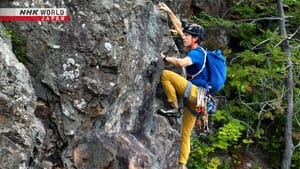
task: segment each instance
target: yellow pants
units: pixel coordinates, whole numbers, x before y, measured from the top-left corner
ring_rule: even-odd
[[[165,70],[162,72],[161,79],[161,83],[167,97],[169,103],[170,102],[177,102],[177,96],[179,97],[183,97],[188,81],[184,78],[178,74],[171,71]],[[184,110],[182,122],[181,133],[180,154],[179,158],[179,162],[183,164],[187,163],[190,151],[190,141],[191,133],[195,123],[196,119],[196,118],[186,107]],[[198,90],[197,86],[193,85],[192,84],[191,92],[189,98],[185,104],[187,104],[190,108],[194,109],[196,105],[197,96]]]

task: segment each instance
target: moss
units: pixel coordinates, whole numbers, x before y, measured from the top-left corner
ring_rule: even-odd
[[[21,36],[21,33],[19,29],[17,28],[13,28],[7,31],[11,34],[11,36],[13,51],[19,61],[25,64],[27,61],[27,50],[26,45],[27,47],[27,43],[26,39]]]
[[[12,30],[10,29],[1,29],[0,31],[1,35],[2,33],[6,36],[11,38],[12,34]]]

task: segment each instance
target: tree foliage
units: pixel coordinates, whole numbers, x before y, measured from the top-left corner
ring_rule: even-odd
[[[242,147],[248,151],[249,146],[262,148],[269,163],[274,168],[280,168],[284,142],[285,115],[287,103],[285,98],[286,96],[285,81],[287,76],[286,58],[280,44],[284,38],[289,38],[292,51],[292,59],[294,67],[294,76],[295,88],[293,89],[295,94],[294,103],[295,124],[293,127],[293,134],[295,143],[300,141],[299,111],[300,109],[300,74],[300,54],[299,50],[300,46],[300,29],[299,25],[300,21],[300,1],[290,0],[284,1],[288,25],[287,29],[289,37],[280,37],[279,30],[278,13],[275,1],[266,0],[264,1],[240,1],[230,0],[230,11],[225,19],[210,16],[202,12],[197,16],[192,16],[190,19],[202,25],[207,29],[217,26],[221,26],[230,30],[231,39],[228,48],[231,53],[227,53],[228,75],[228,80],[221,94],[226,96],[225,104],[219,106],[219,110],[213,117],[218,126],[214,135],[209,136],[209,142],[203,143],[198,147],[194,147],[202,150],[193,151],[189,163],[193,168],[203,168],[207,167],[212,159],[217,160],[213,152],[220,151],[234,154]],[[297,168],[300,164],[300,148],[295,150],[292,163],[292,168]],[[196,167],[194,162],[197,158],[201,158],[201,167]],[[218,162],[223,164],[223,168],[228,167],[229,162]]]

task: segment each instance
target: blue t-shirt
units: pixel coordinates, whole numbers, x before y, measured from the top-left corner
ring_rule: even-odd
[[[191,75],[195,75],[201,69],[203,64],[204,64],[204,54],[205,53],[201,52],[201,49],[192,49],[194,50],[190,50],[187,54],[187,58],[188,57],[191,59],[192,63],[192,65],[186,67],[187,79],[197,86],[207,87],[208,75],[208,74],[206,66],[201,73],[192,79],[190,79],[191,77]]]

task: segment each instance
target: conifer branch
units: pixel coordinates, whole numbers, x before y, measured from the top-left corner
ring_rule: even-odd
[[[275,45],[275,47],[279,46],[279,44],[280,46],[283,41],[292,39],[298,32],[300,28],[300,26],[299,26],[296,31],[292,34],[291,34],[288,36],[287,36],[280,41],[280,42]]]

